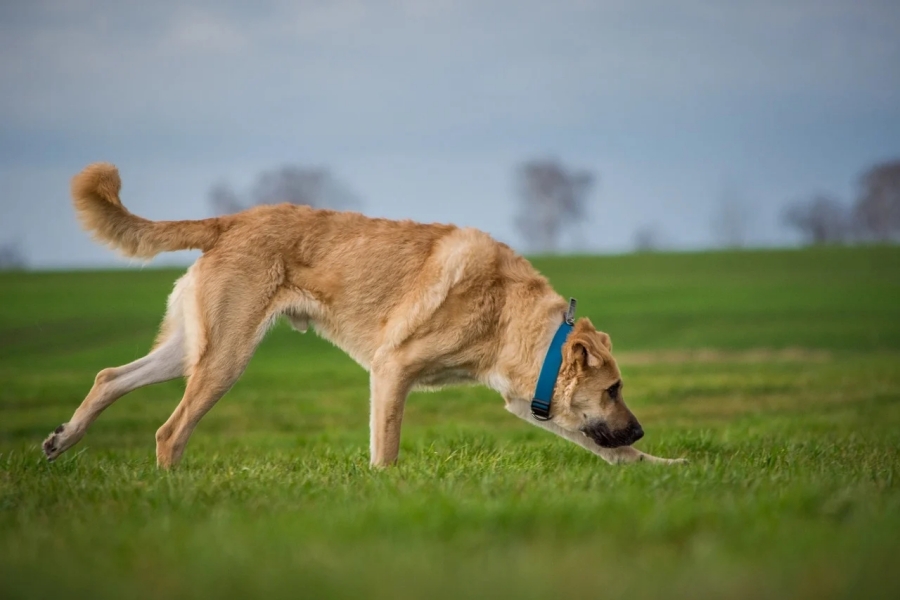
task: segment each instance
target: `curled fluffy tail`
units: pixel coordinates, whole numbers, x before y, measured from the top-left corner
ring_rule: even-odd
[[[132,214],[123,206],[119,198],[121,182],[117,168],[110,163],[95,163],[87,167],[72,179],[71,190],[74,205],[82,226],[93,234],[94,238],[128,256],[143,258],[150,258],[161,252],[188,249],[209,250],[214,246],[222,230],[221,219],[208,219],[193,221],[151,221]]]

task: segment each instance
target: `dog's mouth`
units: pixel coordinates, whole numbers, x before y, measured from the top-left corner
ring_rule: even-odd
[[[589,424],[581,428],[581,432],[602,447],[609,448],[613,448],[631,445],[643,437],[644,433],[641,426],[636,421],[631,423],[627,428],[614,431],[609,428],[606,422],[598,421]]]

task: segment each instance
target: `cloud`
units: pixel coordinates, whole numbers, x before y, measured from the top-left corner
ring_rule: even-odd
[[[401,134],[527,122],[550,126],[577,124],[611,112],[635,116],[664,101],[687,109],[699,103],[749,97],[777,99],[794,95],[822,102],[844,102],[848,95],[869,102],[898,100],[900,84],[893,68],[900,60],[900,43],[895,34],[900,21],[890,4],[818,2],[722,4],[706,2],[594,3],[431,3],[409,1],[378,4],[356,1],[245,4],[189,3],[39,3],[19,16],[20,25],[3,30],[0,78],[6,92],[0,100],[3,119],[21,125],[81,132],[94,127],[132,128],[139,134],[160,128],[201,134],[236,126],[249,133],[278,133],[289,122],[316,135],[390,137],[398,127]]]
[[[211,54],[229,57],[240,51],[248,51],[249,41],[237,24],[204,10],[188,7],[179,10],[160,42],[160,54],[164,56],[168,54],[177,57],[190,53]]]

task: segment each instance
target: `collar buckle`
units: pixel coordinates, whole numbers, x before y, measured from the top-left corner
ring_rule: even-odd
[[[531,404],[531,413],[534,418],[539,421],[546,421],[550,420],[550,402],[534,398]]]
[[[570,298],[569,305],[564,318],[565,322],[569,325],[574,325],[574,316],[576,308],[577,302],[575,298]]]

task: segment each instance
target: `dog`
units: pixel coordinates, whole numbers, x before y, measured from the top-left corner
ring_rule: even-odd
[[[411,390],[461,383],[480,383],[502,394],[508,412],[578,444],[613,464],[639,461],[672,464],[683,460],[654,457],[631,446],[644,435],[640,424],[624,402],[623,386],[608,334],[596,330],[588,318],[566,319],[567,303],[523,257],[478,229],[371,218],[359,214],[287,204],[257,206],[235,214],[195,221],[150,221],[130,213],[120,201],[121,180],[116,166],[96,162],[71,179],[71,194],[80,223],[99,241],[131,257],[147,259],[167,250],[198,249],[204,253],[174,285],[157,340],[148,355],[126,365],[100,370],[88,395],[67,423],[59,426],[43,443],[44,455],[51,461],[80,441],[94,420],[118,398],[140,387],[186,376],[185,394],[171,416],[156,432],[157,465],[165,470],[177,465],[198,422],[239,378],[268,329],[283,315],[298,332],[310,328],[340,348],[370,373],[370,464],[379,468],[397,462],[405,399]],[[535,409],[532,401],[543,369],[547,371],[544,404]]]

